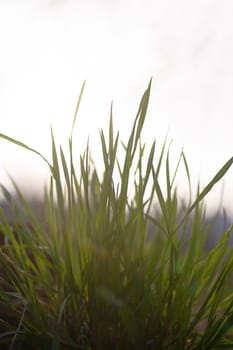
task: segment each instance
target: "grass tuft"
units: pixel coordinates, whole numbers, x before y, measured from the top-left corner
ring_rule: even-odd
[[[89,145],[78,160],[73,149],[73,132],[85,84],[82,86],[68,141],[69,151],[68,157],[61,146],[57,147],[51,128],[52,162],[48,161],[43,155],[21,142],[3,134],[0,137],[41,156],[50,169],[50,185],[45,194],[43,220],[37,216],[13,180],[18,200],[16,200],[3,185],[2,191],[14,215],[14,220],[8,221],[4,209],[0,211],[1,248],[0,253],[0,349],[38,349],[59,350],[82,349],[91,350],[114,349],[157,349],[172,350],[233,349],[233,295],[231,285],[233,266],[233,257],[229,241],[233,226],[227,227],[214,247],[206,250],[206,243],[210,233],[206,219],[204,198],[219,180],[221,180],[233,163],[232,157],[202,190],[198,188],[193,199],[191,191],[191,179],[187,160],[182,149],[174,171],[170,167],[171,148],[165,141],[160,152],[155,141],[151,146],[144,144],[141,135],[146,117],[151,87],[151,80],[142,97],[128,140],[125,144],[120,142],[119,132],[115,133],[111,107],[108,136],[101,129],[100,138],[104,171],[100,174],[91,156]],[[179,196],[176,178],[182,164],[186,175],[189,192],[189,201],[185,205]],[[166,190],[161,187],[161,168],[165,169]],[[119,151],[124,153],[123,161],[118,160]]]

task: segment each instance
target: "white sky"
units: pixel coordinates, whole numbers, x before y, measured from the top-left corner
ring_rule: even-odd
[[[51,121],[57,141],[63,144],[67,140],[80,87],[85,78],[87,83],[77,126],[77,150],[78,154],[84,147],[89,134],[93,156],[100,157],[98,147],[98,127],[107,130],[110,102],[114,101],[114,118],[116,127],[124,139],[128,135],[141,96],[152,76],[153,81],[149,112],[145,127],[144,140],[152,141],[155,137],[161,143],[169,127],[168,139],[173,139],[174,155],[183,145],[189,163],[194,185],[200,177],[202,184],[207,183],[233,154],[233,24],[232,20],[233,6],[232,0],[117,0],[91,0],[87,1],[75,0],[0,0],[0,132],[19,139],[42,152],[45,156],[50,157],[50,142],[49,127]],[[46,165],[34,155],[0,140],[0,182],[8,185],[6,170],[19,182],[24,184],[25,188],[34,191],[41,187],[48,175]],[[232,204],[233,192],[233,168],[225,178],[225,197],[224,204],[232,214]],[[210,198],[210,206],[219,197],[220,184]]]

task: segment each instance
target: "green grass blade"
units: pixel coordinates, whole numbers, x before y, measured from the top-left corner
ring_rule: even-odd
[[[41,153],[25,144],[20,141],[10,137],[4,134],[0,133],[0,138],[7,140],[7,141],[17,145],[18,146],[30,151],[36,154],[44,160],[48,165],[51,171],[53,169],[51,164],[50,163]]]

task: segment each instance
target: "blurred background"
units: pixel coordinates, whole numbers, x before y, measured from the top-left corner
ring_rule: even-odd
[[[77,155],[84,150],[88,136],[93,157],[97,162],[100,158],[99,129],[107,130],[110,106],[112,100],[115,129],[119,129],[122,140],[128,136],[140,99],[151,78],[153,78],[150,105],[143,136],[148,145],[155,139],[161,144],[166,136],[173,140],[171,153],[175,162],[183,146],[189,164],[194,188],[199,180],[202,185],[206,184],[233,154],[233,24],[232,20],[233,0],[142,0],[19,0],[0,0],[0,132],[20,140],[44,154],[47,158],[51,160],[50,135],[50,123],[52,125],[57,142],[66,146],[81,85],[86,79],[86,85],[75,133],[75,144]],[[0,139],[0,182],[11,189],[8,172],[26,192],[39,196],[48,178],[48,167],[39,157]],[[219,183],[208,198],[208,207],[210,211],[218,206],[221,192],[224,191],[223,205],[229,214],[233,216],[233,169],[229,170],[223,182]],[[185,193],[184,178],[180,177],[180,191]]]

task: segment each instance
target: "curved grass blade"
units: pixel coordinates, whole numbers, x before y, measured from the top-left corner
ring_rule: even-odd
[[[51,171],[53,170],[53,168],[49,161],[39,152],[36,150],[30,147],[24,143],[20,141],[10,137],[4,134],[0,133],[0,138],[4,139],[23,148],[32,152],[38,155],[48,164]]]
[[[178,230],[185,220],[186,218],[198,204],[199,202],[203,200],[205,196],[209,193],[216,183],[223,178],[223,177],[232,165],[233,163],[233,157],[231,157],[225,164],[217,173],[209,183],[204,189],[198,196],[196,199],[185,214],[181,221],[176,228],[176,232]]]

